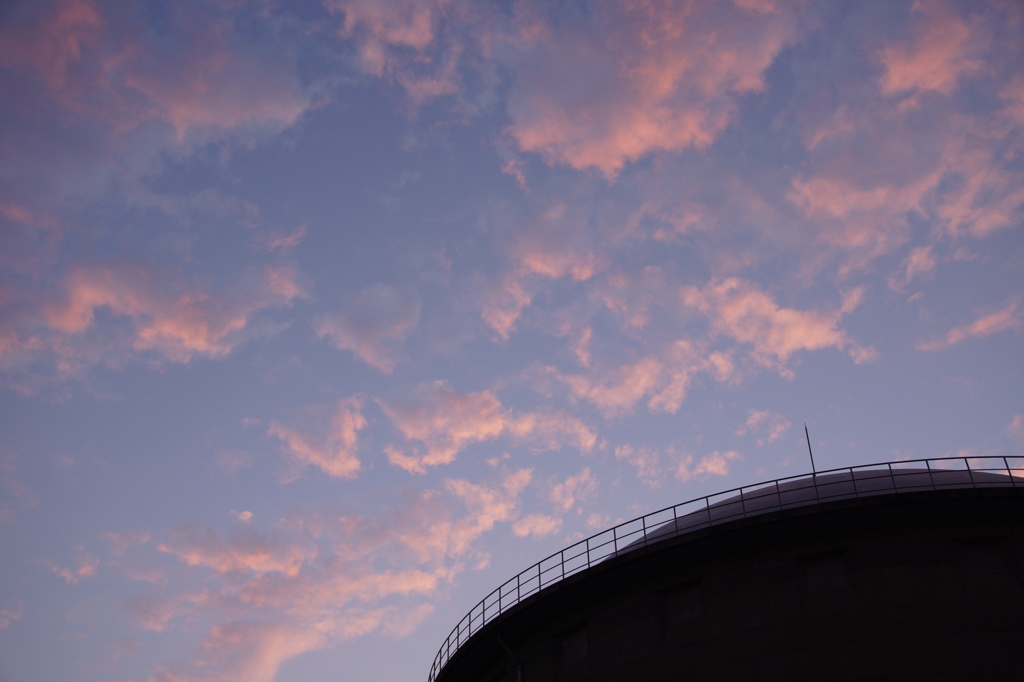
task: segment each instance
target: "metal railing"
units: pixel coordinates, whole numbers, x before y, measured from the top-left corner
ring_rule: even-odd
[[[559,581],[617,555],[696,530],[738,519],[826,501],[897,493],[957,488],[1024,487],[1024,457],[958,457],[913,460],[862,465],[788,477],[731,489],[668,507],[617,525],[560,550],[523,571],[501,585],[470,610],[453,629],[435,657],[427,680],[433,682],[454,653],[486,624],[524,599]]]

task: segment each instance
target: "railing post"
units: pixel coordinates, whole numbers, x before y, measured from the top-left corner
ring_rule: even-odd
[[[976,484],[973,477],[973,473],[970,467],[969,459],[966,457],[964,457],[965,466],[968,472],[971,483],[972,488],[976,488]]]
[[[647,545],[646,519],[646,515],[641,517],[642,524],[643,540],[643,546],[646,547]]]
[[[617,546],[617,527],[613,526],[612,531],[613,529],[613,556],[617,556],[618,551]]]
[[[560,553],[561,575],[561,579],[563,580],[565,579],[565,575],[564,552],[564,548]]]
[[[1016,484],[1013,475],[1012,471],[1009,466],[1007,457],[1002,457],[1004,464],[1007,471],[1008,476],[1009,476],[1012,487],[1016,487]]]
[[[587,567],[590,568],[591,564],[590,555],[590,551],[589,542],[590,538],[589,537],[585,539],[586,553],[586,559]]]

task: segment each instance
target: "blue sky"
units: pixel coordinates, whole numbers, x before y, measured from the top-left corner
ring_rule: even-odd
[[[1024,448],[1024,68],[1024,14],[1014,2],[466,2],[462,0],[135,2],[5,2],[0,17],[0,681],[423,680],[445,635],[477,600],[507,578],[561,546],[644,512],[711,492],[809,470],[802,425],[808,423],[819,468],[924,457],[1020,457]]]

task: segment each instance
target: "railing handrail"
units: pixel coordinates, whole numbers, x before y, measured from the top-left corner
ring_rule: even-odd
[[[881,494],[954,488],[1019,487],[1014,471],[1024,474],[1024,467],[1010,468],[1009,459],[1021,461],[1022,457],[979,456],[934,458],[873,463],[779,478],[739,487],[691,499],[623,522],[572,544],[532,565],[503,583],[472,608],[453,629],[435,656],[427,682],[433,682],[454,653],[484,626],[525,599],[555,583],[626,551],[658,542],[713,525],[779,510],[845,498],[856,498]],[[901,476],[918,476],[927,475],[926,482],[900,487],[895,480]],[[975,480],[974,472],[1008,475],[1008,482]],[[943,484],[939,480],[944,473],[968,472],[967,480]],[[853,491],[822,495],[821,488],[852,483]],[[812,490],[815,497],[783,502],[784,494]],[[779,483],[808,479],[811,485],[783,490]],[[693,517],[703,511],[707,519],[680,527],[679,520]],[[971,467],[971,461],[1001,461],[1002,467]],[[886,481],[891,482],[891,487],[873,486],[859,491],[858,483]],[[748,511],[748,503],[768,499],[769,506]],[[851,474],[849,479],[818,482],[823,478],[843,473]],[[854,472],[877,470],[880,476],[857,478]],[[933,467],[933,463],[954,463],[963,462],[964,468]],[[740,509],[737,513],[714,514],[738,504]],[[925,470],[900,468],[907,465],[924,463]],[[686,510],[681,516],[677,510],[703,502],[703,506]],[[628,532],[619,532],[639,522],[640,528]],[[673,526],[669,532],[658,532],[671,521]],[[594,543],[610,533],[610,540]],[[640,537],[619,545],[640,532]],[[666,517],[650,524],[659,514]]]

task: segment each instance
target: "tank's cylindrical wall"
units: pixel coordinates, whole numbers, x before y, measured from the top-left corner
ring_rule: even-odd
[[[775,513],[699,532],[631,553],[586,571],[521,604],[492,623],[459,650],[439,676],[438,682],[516,682],[516,665],[497,642],[499,635],[522,665],[522,682],[701,681],[721,680],[1024,679],[1024,657],[1019,652],[1024,636],[1024,490],[992,489],[880,496]]]

